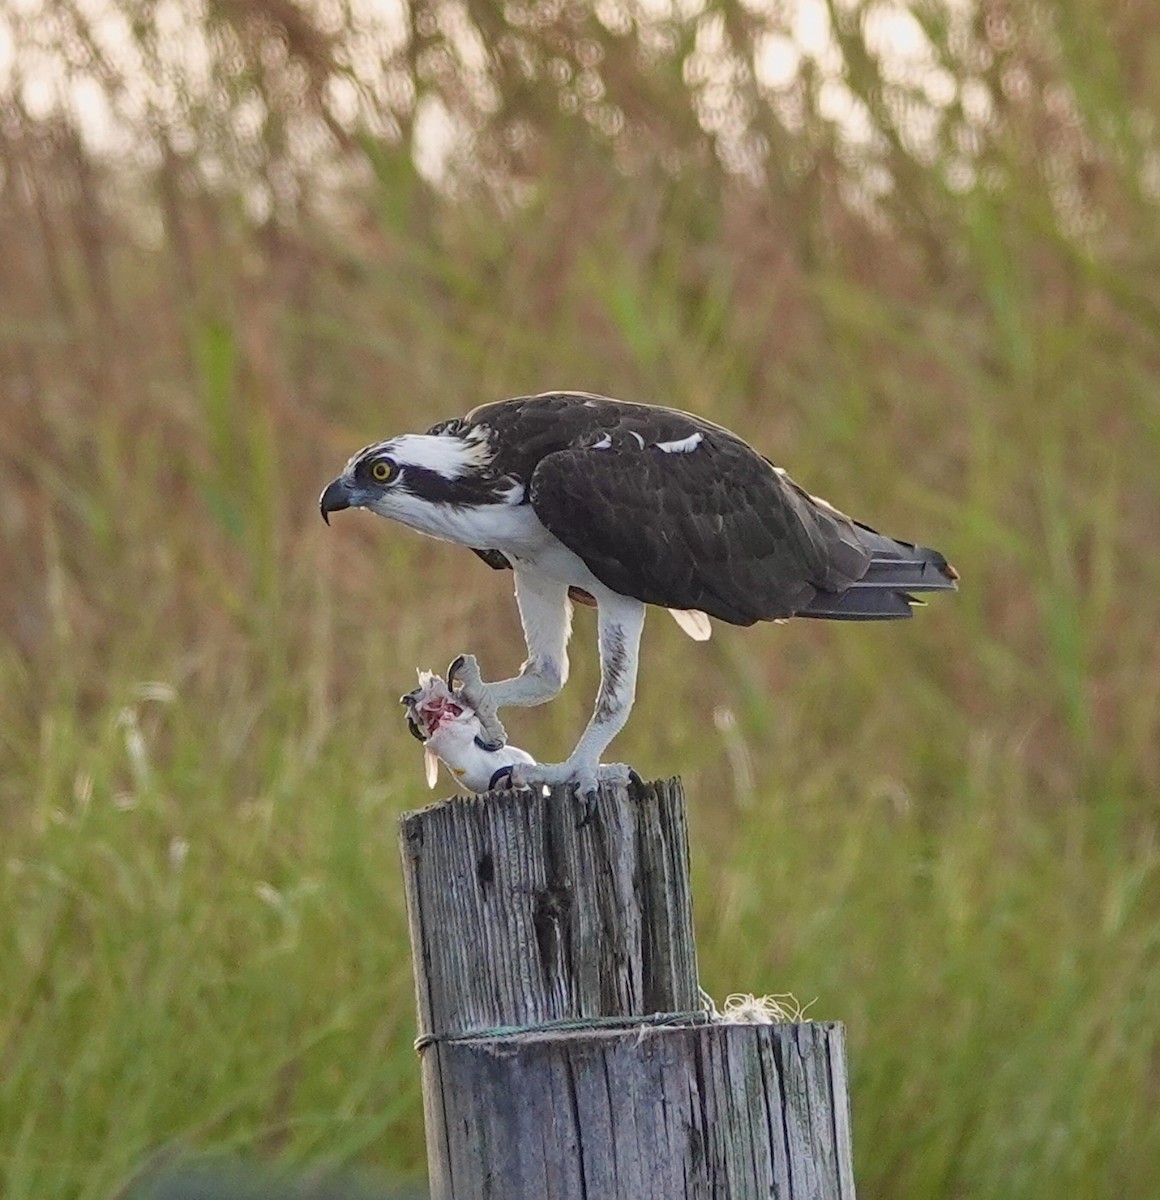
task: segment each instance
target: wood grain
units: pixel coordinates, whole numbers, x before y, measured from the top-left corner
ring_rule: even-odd
[[[679,781],[669,780],[631,789],[602,787],[594,819],[580,829],[577,801],[561,789],[545,797],[526,790],[457,798],[403,816],[400,828],[421,1036],[451,1036],[501,1026],[523,1026],[571,1018],[632,1016],[661,1011],[685,1011],[700,1007],[689,882],[684,797]]]
[[[437,1101],[439,1124],[449,1135],[439,1140],[429,1165],[432,1197],[462,1200],[523,1200],[551,1197],[597,1200],[742,1200],[775,1197],[785,1200],[853,1200],[854,1188],[845,1093],[844,1037],[841,1025],[809,1022],[795,1025],[715,1025],[539,1035],[437,1044],[424,1055],[424,1077]]]

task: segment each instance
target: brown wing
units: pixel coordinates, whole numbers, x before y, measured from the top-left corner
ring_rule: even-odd
[[[568,448],[544,456],[531,477],[530,502],[543,524],[586,563],[593,574],[611,590],[662,607],[699,610],[739,626],[792,615],[806,608],[819,592],[840,593],[865,573],[872,557],[847,517],[816,503],[743,441],[713,426],[697,423],[700,440],[689,452],[669,452],[621,434],[607,447]]]

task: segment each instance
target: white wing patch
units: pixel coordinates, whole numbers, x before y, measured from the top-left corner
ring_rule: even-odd
[[[666,453],[691,453],[704,440],[701,431],[697,431],[682,439],[666,442],[656,443],[656,448]]]
[[[820,507],[837,516],[841,517],[845,516],[838,509],[822,497],[810,494],[810,499]]]
[[[699,610],[670,609],[668,611],[683,631],[695,641],[707,641],[711,636],[712,630],[709,617],[703,612]]]

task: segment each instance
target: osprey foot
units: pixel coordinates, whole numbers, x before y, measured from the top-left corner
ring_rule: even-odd
[[[510,776],[511,787],[575,785],[583,809],[576,828],[581,828],[588,824],[596,814],[599,784],[603,783],[642,786],[641,777],[632,767],[621,763],[599,764],[575,763],[570,760],[556,764],[518,764],[513,767]]]
[[[497,751],[507,744],[507,732],[498,717],[498,707],[492,697],[492,688],[482,680],[476,657],[470,654],[460,654],[449,665],[446,678],[447,685],[473,709],[479,718],[484,739],[480,744],[480,748],[489,752]]]

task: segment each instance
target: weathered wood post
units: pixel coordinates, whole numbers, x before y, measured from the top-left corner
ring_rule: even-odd
[[[837,1023],[741,1024],[710,1020],[699,991],[693,935],[684,794],[678,779],[634,788],[603,787],[594,820],[577,829],[575,800],[559,789],[546,798],[526,790],[447,800],[401,818],[400,830],[416,986],[431,1200],[751,1200],[854,1200],[843,1030]]]

